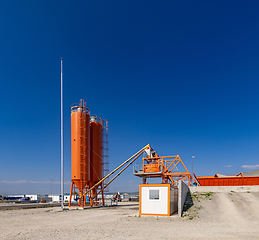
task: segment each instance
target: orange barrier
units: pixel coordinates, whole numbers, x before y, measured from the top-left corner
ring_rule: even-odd
[[[253,185],[259,185],[259,178],[258,176],[250,177],[218,177],[214,176],[202,177],[197,177],[195,176],[197,180],[200,184],[202,186],[234,186]]]

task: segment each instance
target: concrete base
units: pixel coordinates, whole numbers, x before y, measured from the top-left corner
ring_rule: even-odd
[[[248,192],[246,191],[253,192],[259,192],[259,185],[252,185],[250,186],[193,186],[189,187],[191,193],[196,192],[232,192],[230,191],[239,192]]]

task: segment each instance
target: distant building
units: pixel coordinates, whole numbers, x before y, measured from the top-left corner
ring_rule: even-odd
[[[54,202],[60,202],[61,200],[61,195],[48,195],[49,198],[51,198],[51,201]]]
[[[37,201],[38,199],[38,195],[25,195],[25,197],[29,197],[31,201]]]
[[[65,204],[67,201],[68,203],[70,199],[70,195],[68,194],[64,194],[64,200]],[[72,202],[76,201],[74,197],[74,195],[72,195],[72,199],[71,200]]]
[[[25,195],[19,194],[13,194],[11,195],[6,196],[9,198],[21,198],[25,197]]]

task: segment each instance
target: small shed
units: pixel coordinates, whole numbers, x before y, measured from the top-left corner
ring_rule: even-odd
[[[175,186],[170,185],[172,184],[140,184],[139,187],[139,215],[146,215],[165,216],[169,216],[178,211],[178,188]]]

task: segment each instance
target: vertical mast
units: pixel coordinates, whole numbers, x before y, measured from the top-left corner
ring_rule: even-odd
[[[64,209],[64,182],[63,175],[64,171],[63,162],[63,60],[61,57],[61,209]]]

